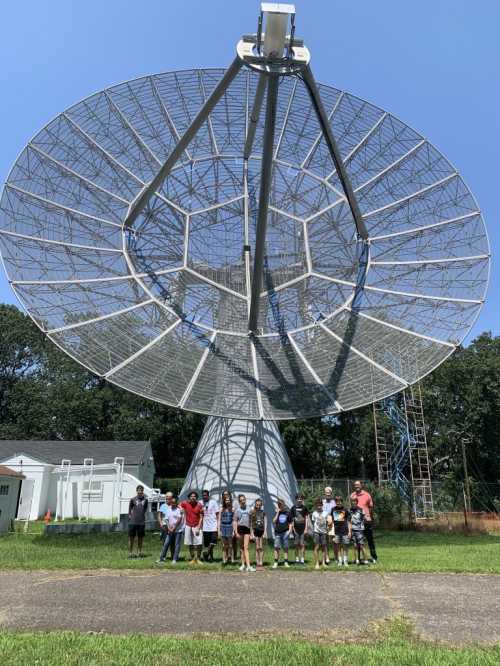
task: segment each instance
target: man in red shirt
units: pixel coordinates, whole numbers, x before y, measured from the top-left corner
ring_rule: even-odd
[[[354,481],[354,492],[350,495],[351,499],[356,498],[358,502],[358,506],[362,509],[364,516],[364,533],[366,537],[370,551],[371,559],[373,563],[377,563],[377,556],[373,533],[373,501],[371,495],[363,487],[363,483],[359,480]]]
[[[192,490],[188,496],[188,500],[180,503],[180,507],[183,511],[185,516],[185,543],[189,548],[191,558],[190,563],[195,564],[199,564],[201,554],[203,537],[201,528],[203,519],[203,506],[198,500],[198,494]]]

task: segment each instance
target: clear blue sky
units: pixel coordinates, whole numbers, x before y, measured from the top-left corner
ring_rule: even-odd
[[[500,187],[500,2],[496,0],[422,0],[413,3],[400,0],[297,0],[297,35],[304,37],[312,53],[312,65],[318,80],[348,90],[395,114],[433,142],[456,166],[476,196],[487,222],[493,254],[493,266],[487,302],[471,335],[488,329],[500,335],[500,263],[494,258],[500,247],[499,191]],[[15,2],[11,0],[2,3],[2,23],[0,43],[0,88],[3,97],[0,106],[0,179],[3,183],[14,160],[29,138],[51,118],[86,95],[120,81],[165,70],[228,65],[234,56],[234,45],[242,33],[254,31],[260,4],[257,0],[27,0]],[[2,272],[0,279],[0,301],[16,302]]]

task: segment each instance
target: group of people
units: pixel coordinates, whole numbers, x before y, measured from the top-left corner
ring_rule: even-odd
[[[274,536],[274,561],[272,567],[277,568],[282,560],[283,567],[289,567],[290,540],[293,540],[296,565],[305,565],[306,536],[312,533],[314,562],[316,570],[329,565],[332,545],[334,560],[338,566],[349,566],[349,547],[353,546],[355,564],[377,563],[377,556],[373,534],[373,500],[360,481],[356,481],[347,506],[340,495],[334,495],[331,487],[325,487],[323,497],[316,500],[312,512],[306,507],[304,495],[298,493],[291,508],[279,498],[272,516],[266,514],[262,499],[257,498],[251,507],[242,493],[234,500],[228,489],[222,493],[220,506],[207,489],[202,491],[201,501],[196,491],[191,491],[186,500],[180,502],[170,491],[166,493],[164,503],[159,506],[157,516],[163,543],[157,564],[166,562],[169,551],[173,565],[179,560],[182,542],[189,548],[190,563],[213,562],[215,545],[221,540],[223,565],[237,563],[239,550],[240,571],[252,572],[263,568],[264,540],[270,526]],[[136,496],[129,501],[129,557],[143,557],[142,549],[148,503],[142,486],[138,486]],[[251,564],[250,543],[255,545],[255,566]],[[137,554],[134,554],[134,542],[137,537]],[[365,550],[365,543],[369,547],[370,560]]]

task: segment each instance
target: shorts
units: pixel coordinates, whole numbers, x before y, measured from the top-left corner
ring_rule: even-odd
[[[231,524],[221,524],[220,530],[221,532],[221,538],[227,540],[231,539],[233,535],[233,525]]]
[[[313,535],[314,544],[317,545],[322,546],[326,546],[327,544],[327,539],[328,535],[325,533],[320,533],[314,532]]]
[[[349,534],[341,535],[335,534],[333,538],[333,543],[337,545],[341,544],[345,546],[349,546],[351,541],[349,536],[347,535]]]
[[[287,551],[289,544],[289,531],[279,533],[275,533],[274,542],[274,546],[277,550],[282,548]]]
[[[145,525],[129,524],[128,529],[128,533],[130,537],[134,537],[143,538],[145,535]]]
[[[294,536],[295,545],[298,546],[303,546],[305,542],[305,532],[303,531],[295,531]]]
[[[262,538],[264,534],[264,530],[260,528],[257,528],[253,530],[253,535],[254,533],[255,538]]]
[[[205,548],[207,548],[211,545],[216,545],[217,541],[218,535],[216,531],[204,531],[203,534],[203,544]]]
[[[203,535],[202,531],[196,528],[192,527],[186,525],[185,530],[185,537],[184,541],[185,545],[190,546],[201,546],[203,539]]]
[[[355,545],[359,546],[363,546],[365,544],[364,531],[357,530],[352,532],[352,539]]]
[[[238,536],[250,535],[250,528],[242,525],[238,526],[237,525],[237,530]]]

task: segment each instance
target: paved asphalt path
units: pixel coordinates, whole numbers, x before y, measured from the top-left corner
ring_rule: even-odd
[[[175,633],[228,632],[232,633],[262,631],[314,633],[328,630],[335,634],[363,632],[370,621],[401,615],[411,618],[422,636],[454,643],[500,641],[500,576],[444,574],[382,574],[374,572],[318,572],[270,571],[247,574],[233,573],[170,571],[164,570],[148,571],[38,571],[0,572],[0,629],[47,631],[60,629],[82,631]]]

